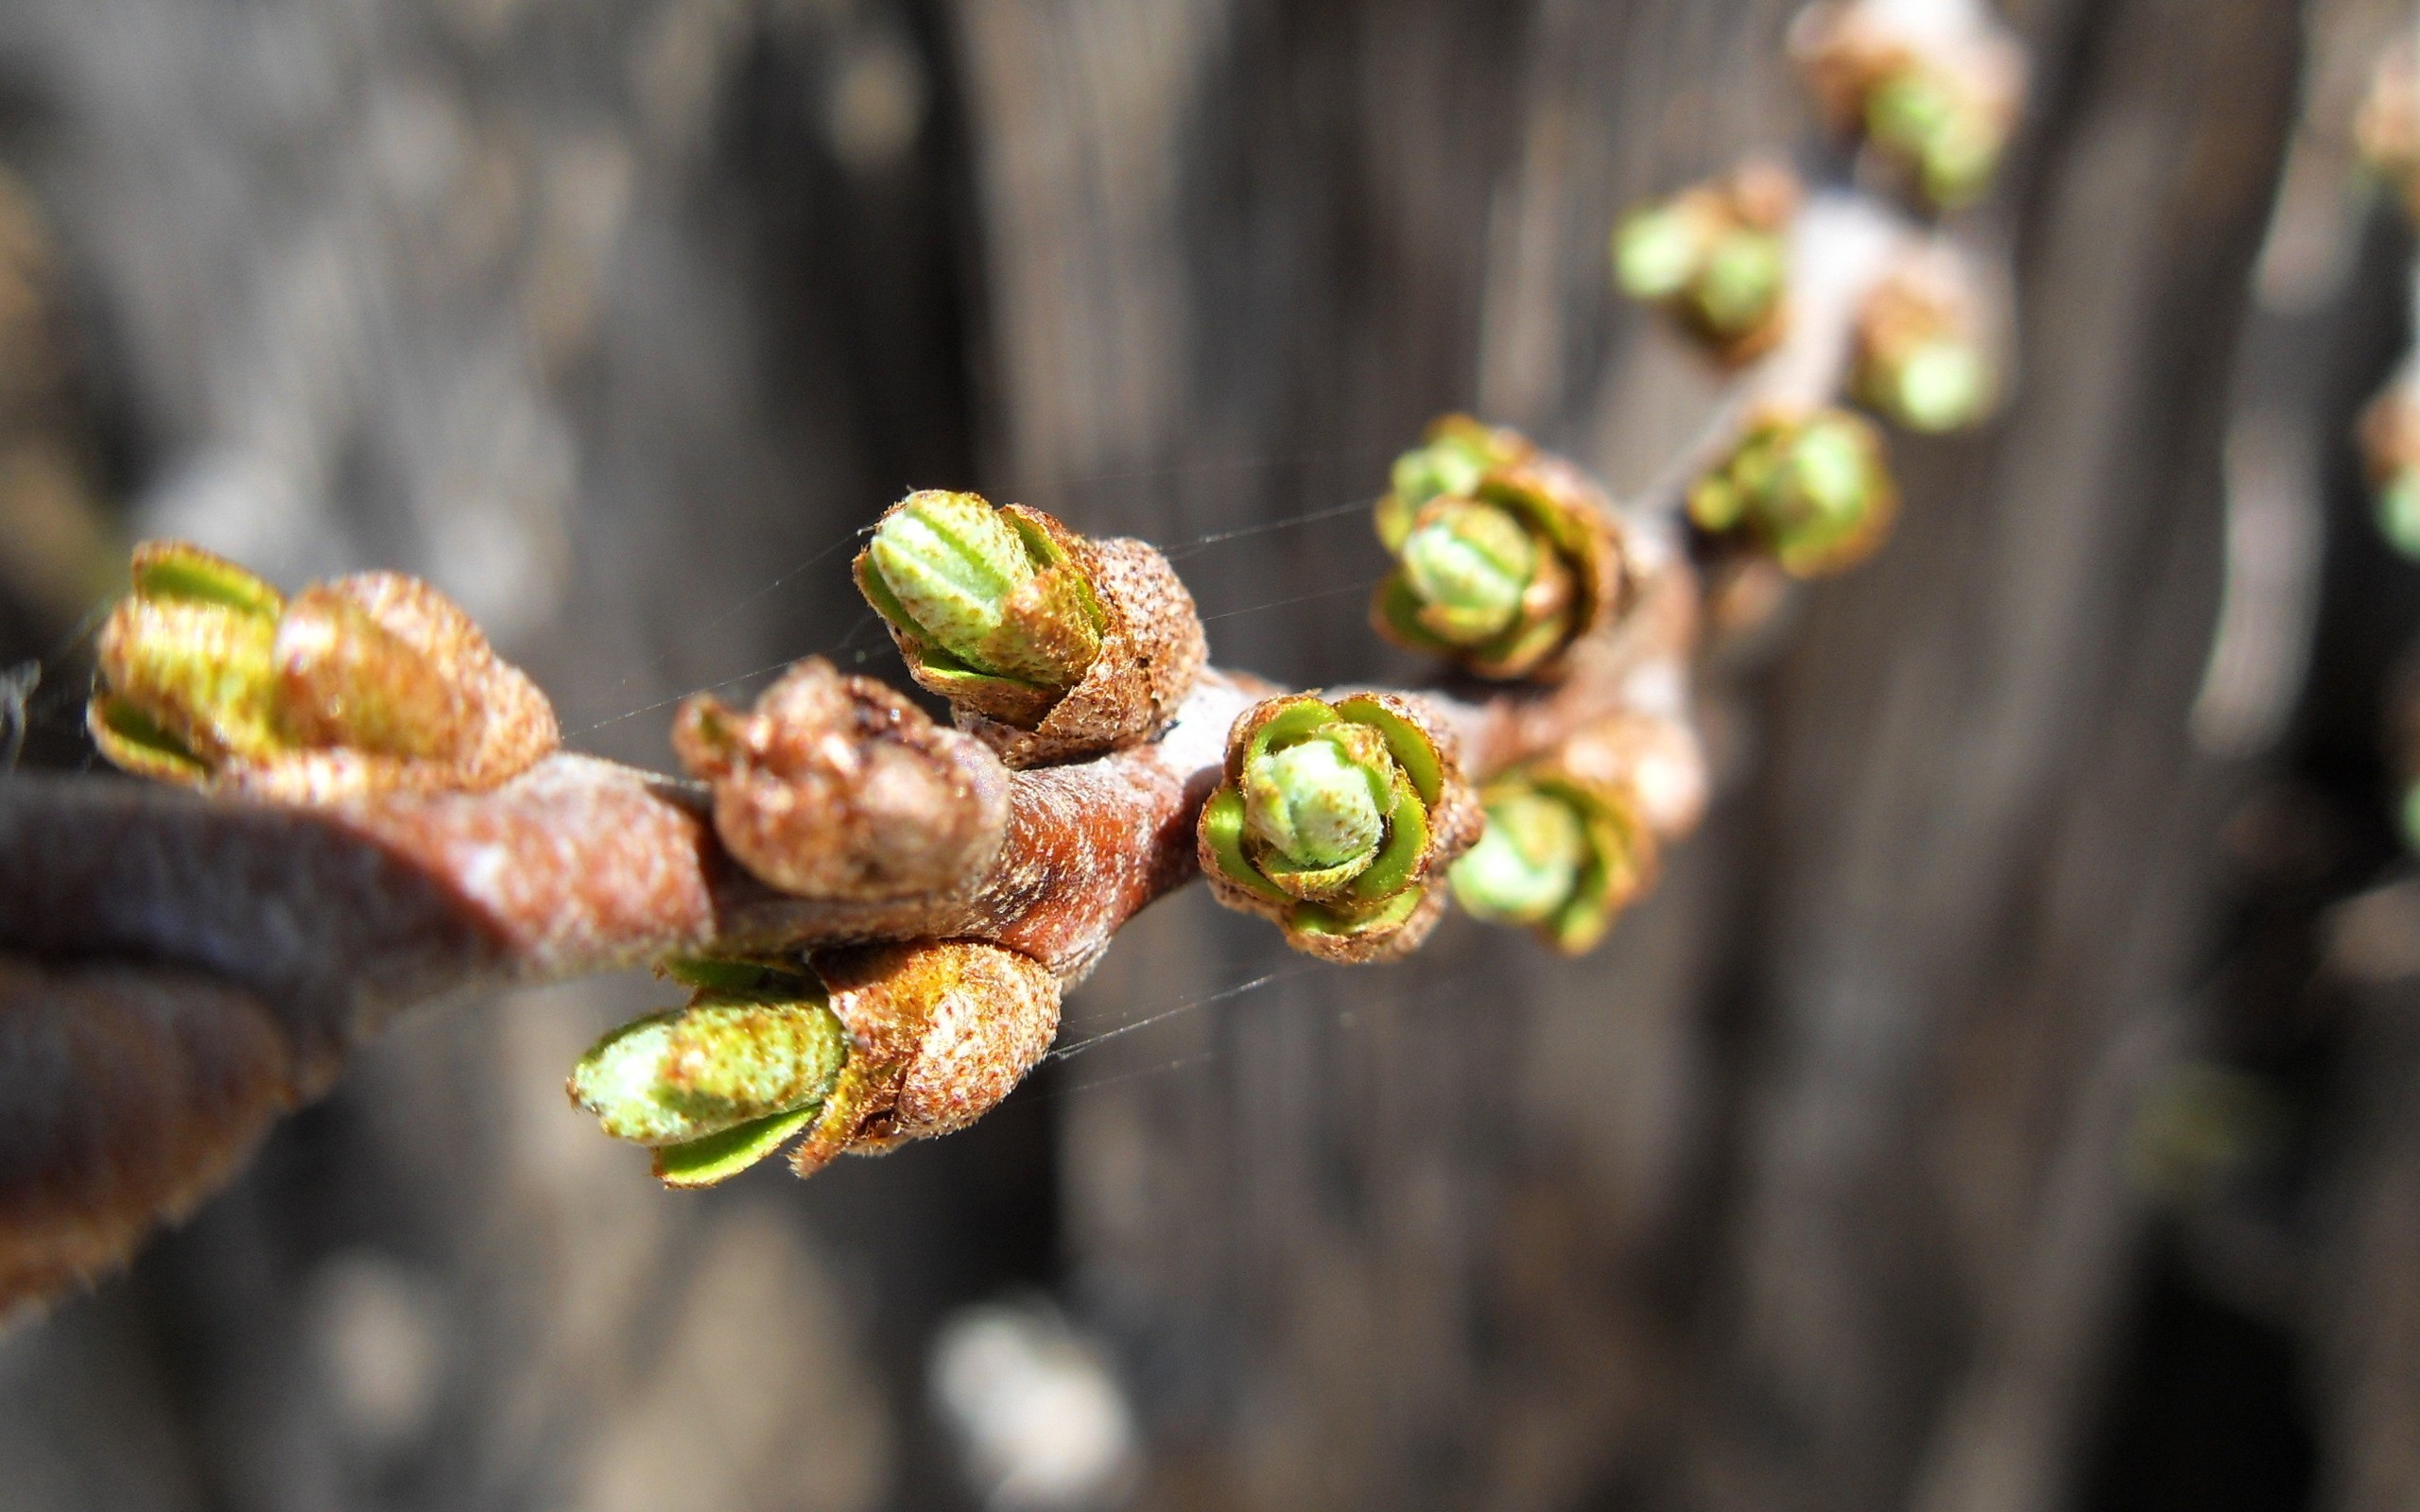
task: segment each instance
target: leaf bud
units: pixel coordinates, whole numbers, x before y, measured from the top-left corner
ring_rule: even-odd
[[[1477,845],[1455,865],[1450,875],[1456,897],[1473,915],[1493,921],[1529,926],[1564,954],[1582,954],[1599,942],[1617,914],[1647,888],[1653,873],[1654,838],[1618,788],[1578,780],[1550,763],[1512,772],[1489,785],[1482,796],[1487,827]]]
[[[885,621],[916,682],[951,701],[959,724],[1018,767],[1102,753],[1148,739],[1172,719],[1207,656],[1191,599],[1163,558],[1142,541],[1080,538],[1047,514],[1015,506],[996,508],[975,494],[928,490],[911,494],[886,513],[855,566],[860,591]]]
[[[803,1134],[790,1160],[797,1175],[809,1176],[841,1152],[873,1153],[963,1127],[997,1104],[1039,1060],[1058,1030],[1060,985],[1039,962],[1005,947],[962,940],[875,945],[819,953],[803,965],[790,957],[681,958],[664,963],[666,972],[694,988],[687,1007],[637,1021],[608,1035],[579,1061],[567,1087],[575,1103],[598,1115],[608,1135],[655,1147],[655,1174],[669,1186],[700,1188],[730,1178]]]
[[[1687,502],[1691,522],[1709,534],[1735,539],[1769,554],[1794,576],[1815,576],[1853,565],[1879,546],[1896,511],[1896,495],[1878,432],[1864,419],[1844,410],[1827,409],[1803,415],[1769,410],[1753,415],[1728,455],[1692,485]]]
[[[997,756],[972,736],[942,728],[902,695],[870,679],[844,677],[819,657],[796,663],[744,713],[705,694],[684,700],[673,725],[673,746],[687,771],[712,785],[716,830],[727,850],[757,878],[781,890],[804,897],[866,901],[945,894],[973,885],[998,853],[1009,819],[1008,777]]]
[[[679,1145],[823,1101],[847,1059],[847,1038],[820,983],[805,973],[757,968],[755,981],[741,988],[700,988],[682,1008],[643,1018],[611,1032],[580,1058],[566,1087],[575,1103],[596,1116],[609,1137],[650,1146]]]
[[[1998,329],[2005,316],[1985,299],[1983,281],[1967,260],[1942,249],[1910,257],[1873,288],[1857,314],[1850,387],[1858,401],[1911,431],[1938,434],[1970,427],[1987,417],[1996,400]]]
[[[1791,30],[1791,47],[1834,128],[1845,136],[1859,137],[1900,171],[1912,190],[1934,210],[1955,210],[1978,198],[1987,190],[2014,129],[2027,73],[2024,50],[2005,27],[1979,15],[1921,28],[1876,0],[1823,0],[1804,10]]]
[[[1479,676],[1497,679],[1559,677],[1573,644],[1626,609],[1632,595],[1632,563],[1611,505],[1575,468],[1540,452],[1517,434],[1450,415],[1432,425],[1425,442],[1395,464],[1396,490],[1378,503],[1375,522],[1380,539],[1399,560],[1374,597],[1371,618],[1381,633],[1405,647],[1447,656]],[[1447,455],[1462,458],[1461,493],[1422,494],[1406,489],[1447,471],[1432,459]]]
[[[1269,699],[1244,713],[1230,734],[1224,780],[1202,809],[1198,831],[1201,864],[1221,903],[1277,921],[1294,947],[1330,960],[1359,961],[1391,958],[1415,949],[1434,925],[1444,898],[1439,874],[1476,839],[1481,816],[1443,727],[1423,701],[1392,695],[1357,695],[1330,703],[1308,694]]]
[[[1786,330],[1789,261],[1786,234],[1801,196],[1795,177],[1777,165],[1753,160],[1729,175],[1634,212],[1619,224],[1611,243],[1615,283],[1628,296],[1661,305],[1726,364],[1744,363],[1771,349]]]
[[[1100,615],[1082,578],[1063,559],[1054,560],[1046,539],[1029,542],[1011,521],[976,495],[927,490],[910,496],[884,517],[867,551],[873,571],[911,629],[974,673],[1062,692],[1076,681],[1100,650]]]
[[[2365,408],[2359,423],[2359,438],[2365,472],[2373,490],[2375,516],[2381,533],[2401,555],[2420,560],[2420,391],[2408,375],[2394,382]]]
[[[99,679],[87,721],[103,754],[121,768],[161,780],[233,789],[287,801],[320,802],[381,790],[484,790],[517,775],[556,747],[558,731],[551,708],[527,678],[495,657],[475,624],[449,599],[420,580],[386,572],[356,575],[309,588],[290,601],[244,569],[185,543],[152,541],[135,548],[132,593],[116,607],[99,634]]]

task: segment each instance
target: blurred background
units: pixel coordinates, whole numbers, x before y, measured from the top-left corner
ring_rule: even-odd
[[[1145,915],[1070,1005],[1066,1056],[973,1131],[797,1183],[771,1167],[707,1194],[665,1194],[558,1091],[594,1035],[670,997],[638,977],[424,1010],[358,1058],[337,1094],[279,1128],[250,1173],[118,1279],[0,1340],[0,1508],[49,1509],[942,1508],[2372,1509],[2420,1504],[2420,892],[2397,842],[2394,720],[2420,581],[2372,527],[2349,430],[2408,341],[2406,222],[2353,165],[2348,129],[2371,65],[2410,8],[2383,0],[2011,0],[2037,70],[2016,160],[1967,229],[2015,274],[2024,370],[2011,408],[1973,438],[1895,443],[1909,503],[1895,541],[1709,669],[1704,717],[1722,774],[1716,816],[1599,954],[1573,964],[1458,919],[1409,966],[1318,968],[1193,890]],[[1604,235],[1623,210],[1765,148],[1822,152],[1781,44],[1792,0],[9,0],[0,8],[0,758],[75,768],[92,626],[136,536],[185,535],[283,581],[381,565],[431,576],[551,691],[573,747],[664,767],[669,700],[701,686],[743,694],[810,651],[903,680],[845,576],[851,533],[909,487],[972,487],[1171,548],[1221,660],[1299,684],[1420,676],[1362,623],[1383,558],[1358,509],[1432,414],[1467,406],[1640,487],[1708,413],[1713,380],[1605,275]]]

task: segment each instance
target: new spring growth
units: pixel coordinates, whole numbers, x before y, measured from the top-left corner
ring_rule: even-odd
[[[1687,190],[1665,201],[1636,210],[1618,226],[1611,240],[1615,282],[1626,295],[1662,306],[1728,362],[1745,361],[1770,348],[1784,331],[1789,258],[1786,232],[1800,198],[1796,181],[1787,171],[1770,164],[1751,163],[1723,180]]]
[[[1080,537],[1046,513],[1013,505],[997,509],[972,494],[929,491],[912,494],[888,511],[855,567],[860,590],[886,621],[914,679],[952,702],[958,724],[1013,767],[1044,765],[1101,754],[1150,739],[1173,719],[1206,662],[1206,644],[1191,597],[1164,557],[1142,541]]]
[[[1373,600],[1373,621],[1381,633],[1408,647],[1451,657],[1480,676],[1502,678],[1550,676],[1573,641],[1611,611],[1622,592],[1622,558],[1608,507],[1572,469],[1542,455],[1519,435],[1452,415],[1435,423],[1424,443],[1397,459],[1393,490],[1376,506],[1375,529],[1398,562]]]
[[[1059,543],[1033,523],[972,494],[929,490],[912,494],[886,515],[859,562],[860,587],[895,631],[920,642],[920,680],[955,699],[1018,723],[1034,721],[1089,669],[1100,651],[1103,616],[1090,587]]]
[[[1975,200],[1987,189],[2005,146],[2009,126],[1990,101],[1955,72],[1912,56],[1879,80],[1867,95],[1864,111],[1866,134],[1878,148],[1909,163],[1926,198],[1939,208],[1953,209]]]
[[[1818,576],[1852,566],[1879,546],[1896,511],[1896,496],[1880,437],[1870,421],[1845,410],[1826,409],[1805,415],[1768,410],[1753,415],[1729,455],[1692,485],[1686,505],[1693,524],[1711,535],[1737,541],[1768,554],[1795,577]]]
[[[657,1147],[689,1143],[751,1122],[820,1103],[832,1088],[847,1057],[846,1037],[819,983],[801,968],[742,961],[671,962],[667,970],[697,988],[687,1006],[635,1021],[610,1033],[580,1058],[568,1082],[568,1092],[614,1138]]]
[[[1923,260],[1907,266],[1876,285],[1858,312],[1850,387],[1858,401],[1911,431],[1939,434],[1966,428],[1984,419],[1996,398],[1996,375],[1976,290],[1962,270],[1941,260]]]
[[[1231,737],[1226,779],[1204,807],[1199,830],[1202,863],[1221,902],[1276,919],[1297,947],[1332,959],[1367,960],[1411,949],[1433,924],[1439,902],[1429,879],[1475,838],[1478,814],[1456,766],[1423,722],[1419,704],[1392,696],[1357,696],[1331,704],[1308,695],[1264,701],[1239,720]]]
[[[2375,517],[2382,534],[2400,554],[2420,561],[2420,395],[2408,376],[2395,381],[2366,407],[2360,422],[2359,432],[2365,471],[2373,490]]]
[[[425,583],[395,574],[365,573],[311,587],[291,600],[243,568],[180,541],[139,544],[130,564],[134,592],[115,608],[98,637],[99,679],[87,720],[102,754],[124,769],[172,782],[223,784],[293,800],[315,801],[382,789],[484,789],[516,775],[555,747],[558,728],[544,696],[519,671],[497,660],[468,615]]]
[[[2013,131],[2027,68],[2023,49],[2004,28],[1979,13],[1952,25],[1917,27],[1892,7],[1866,0],[1830,0],[1809,6],[1791,28],[1792,48],[1837,129],[1862,138],[1881,156],[1898,166],[1920,197],[1937,210],[1954,210],[1980,197],[1988,187]]]
[[[1451,868],[1450,878],[1456,898],[1471,914],[1492,921],[1526,926],[1565,954],[1582,954],[1599,942],[1619,912],[1645,889],[1652,871],[1654,839],[1622,795],[1611,787],[1578,781],[1547,767],[1500,778],[1482,793],[1487,826],[1477,845]]]

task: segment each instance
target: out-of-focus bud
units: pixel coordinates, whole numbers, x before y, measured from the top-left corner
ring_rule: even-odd
[[[100,679],[87,722],[104,756],[138,775],[314,803],[384,790],[484,790],[514,777],[555,748],[559,736],[551,708],[527,678],[494,656],[482,634],[457,605],[419,579],[385,573],[361,574],[311,587],[289,603],[267,583],[233,564],[180,541],[138,545],[132,563],[134,593],[115,608],[99,637]]]
[[[1616,916],[1651,885],[1656,853],[1653,837],[1620,788],[1577,779],[1548,762],[1508,774],[1482,792],[1488,827],[1476,846],[1452,867],[1451,879],[1456,898],[1474,915],[1493,921],[1529,926],[1564,954],[1582,954],[1599,942]]]
[[[695,989],[687,1007],[638,1021],[609,1035],[581,1059],[567,1087],[575,1103],[596,1114],[608,1135],[655,1147],[655,1174],[668,1185],[697,1188],[728,1179],[804,1133],[790,1160],[799,1176],[810,1175],[842,1152],[873,1153],[962,1127],[997,1104],[1040,1058],[1058,1030],[1060,988],[1046,968],[1012,950],[973,941],[925,941],[822,952],[804,965],[791,958],[674,960],[665,970]]]
[[[1910,257],[1876,285],[1858,312],[1850,387],[1858,401],[1910,430],[1942,434],[1973,426],[1988,415],[1997,396],[1999,334],[1986,312],[1984,296],[1972,273],[1953,255]]]
[[[1803,415],[1769,410],[1752,415],[1729,455],[1692,486],[1687,499],[1690,518],[1702,530],[1766,551],[1792,576],[1813,576],[1845,569],[1869,556],[1885,540],[1896,508],[1896,493],[1880,437],[1870,421],[1844,410],[1827,409]]]
[[[1220,902],[1279,922],[1294,948],[1332,960],[1361,961],[1390,958],[1416,948],[1433,926],[1444,901],[1436,875],[1476,840],[1482,816],[1442,726],[1422,700],[1391,695],[1357,695],[1334,703],[1303,694],[1267,700],[1243,714],[1230,734],[1225,780],[1204,806],[1199,827],[1200,861]]]
[[[1399,562],[1374,597],[1372,619],[1382,634],[1409,648],[1447,656],[1479,676],[1497,679],[1549,679],[1560,675],[1573,643],[1617,615],[1634,596],[1630,558],[1610,503],[1574,467],[1540,452],[1516,433],[1451,415],[1434,423],[1423,444],[1397,460],[1394,490],[1378,502],[1374,521],[1380,539]]]
[[[2360,421],[2359,434],[2366,473],[2373,490],[2376,518],[2382,533],[2400,554],[2420,561],[2420,392],[2409,376],[2398,379],[2368,404]]]
[[[713,785],[716,828],[725,846],[752,873],[776,888],[804,897],[868,901],[944,893],[974,885],[999,851],[1008,820],[1008,774],[993,751],[969,735],[941,728],[904,696],[872,679],[842,676],[820,658],[798,662],[744,713],[705,694],[685,700],[674,721],[672,742],[686,770]]]
[[[884,620],[917,682],[951,701],[960,725],[994,747],[1012,765],[1027,766],[1089,756],[1148,739],[1172,718],[1206,658],[1204,643],[1190,597],[1160,554],[1139,541],[1080,538],[1047,514],[1015,506],[996,508],[974,494],[928,490],[911,494],[887,512],[855,567],[860,590]]]
[[[1790,30],[1791,49],[1834,127],[1845,135],[1861,136],[1879,155],[1901,169],[1921,198],[1937,210],[1952,210],[1974,201],[1987,190],[2016,123],[2028,69],[2023,48],[2007,30],[1980,11],[1922,25],[1908,10],[1864,0],[1824,0],[1804,9]]]
[[[1481,644],[1504,632],[1520,615],[1523,598],[1539,567],[1539,549],[1531,536],[1508,511],[1494,506],[1448,498],[1427,512],[1406,539],[1400,556],[1408,587],[1419,601],[1421,622],[1443,640],[1465,645]]]
[[[2379,58],[2355,122],[2355,142],[2364,165],[2387,182],[2402,199],[2408,215],[2420,220],[2420,71],[2411,43],[2406,39],[2389,46]]]
[[[1786,232],[1802,198],[1796,178],[1772,163],[1752,161],[1726,177],[1635,211],[1617,227],[1611,245],[1615,281],[1626,295],[1661,305],[1727,364],[1746,362],[1771,349],[1786,332],[1789,257]]]

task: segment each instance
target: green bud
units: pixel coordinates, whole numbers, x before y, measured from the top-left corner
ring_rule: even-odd
[[[606,1036],[579,1061],[567,1089],[577,1104],[597,1116],[607,1135],[653,1147],[683,1144],[820,1103],[830,1091],[847,1057],[848,1035],[817,986],[798,976],[774,976],[748,991],[700,989],[686,1007],[633,1022]]]
[[[1725,336],[1737,336],[1754,329],[1770,318],[1782,296],[1787,282],[1787,250],[1781,238],[1764,231],[1738,231],[1722,237],[1707,255],[1703,271],[1689,292],[1692,302],[1710,329]]]
[[[1877,399],[1893,417],[1914,431],[1942,434],[1970,424],[1980,415],[1992,387],[1989,366],[1980,351],[1970,341],[1943,337],[1920,343],[1897,360],[1884,376]]]
[[[1940,206],[1954,207],[1975,198],[1988,183],[2003,146],[2004,129],[1982,104],[1972,97],[1954,76],[1921,66],[1906,68],[1874,88],[1866,103],[1868,135],[1878,145],[1914,165],[1927,196]]]
[[[1253,833],[1298,868],[1322,870],[1343,867],[1370,858],[1384,836],[1386,814],[1392,801],[1392,769],[1383,740],[1366,727],[1340,725],[1282,749],[1263,752],[1247,764],[1243,775],[1246,819]]]
[[[1406,580],[1421,606],[1421,622],[1447,642],[1464,644],[1481,644],[1511,627],[1520,613],[1523,596],[1538,568],[1538,548],[1530,531],[1505,510],[1490,505],[1449,503],[1437,508],[1405,539],[1401,554]]]
[[[870,544],[867,558],[883,592],[873,606],[899,627],[914,633],[976,673],[1057,688],[1072,686],[1091,664],[1100,649],[1099,612],[1080,575],[1065,562],[1048,560],[1044,545],[977,495],[930,490],[914,494],[886,516]]]
[[[285,600],[272,586],[233,563],[183,543],[147,542],[137,548],[131,567],[135,594],[118,606],[102,629],[97,650],[103,688],[95,696],[90,725],[104,754],[125,769],[171,781],[192,781],[226,759],[260,759],[284,748],[278,719],[277,633]]]
[[[2420,471],[2406,469],[2395,472],[2378,490],[2375,507],[2378,527],[2395,550],[2406,557],[2420,559]]]
[[[1487,826],[1478,842],[1451,869],[1450,878],[1458,901],[1472,914],[1494,920],[1528,925],[1544,922],[1571,901],[1589,855],[1588,836],[1582,816],[1569,802],[1535,790],[1519,788],[1486,803]]]
[[[1402,454],[1393,464],[1391,475],[1393,500],[1399,508],[1409,512],[1438,497],[1465,497],[1476,490],[1491,463],[1484,448],[1471,438],[1450,434]]]
[[[1674,207],[1661,204],[1635,212],[1624,220],[1614,234],[1612,252],[1616,281],[1622,292],[1636,300],[1654,301],[1677,296],[1697,275],[1706,257],[1699,219]]]
[[[1439,916],[1438,873],[1476,839],[1481,817],[1477,800],[1426,721],[1433,715],[1418,699],[1360,693],[1330,704],[1313,695],[1284,696],[1256,705],[1236,721],[1229,734],[1228,776],[1204,802],[1197,826],[1198,856],[1220,902],[1275,919],[1297,948],[1329,958],[1355,962],[1382,958],[1415,946]]]
[[[1701,528],[1719,533],[1739,532],[1772,553],[1786,570],[1803,576],[1848,565],[1880,539],[1896,503],[1877,434],[1865,420],[1843,410],[1826,410],[1804,419],[1774,417],[1754,424],[1723,463],[1691,486],[1688,502],[1690,517]]]

